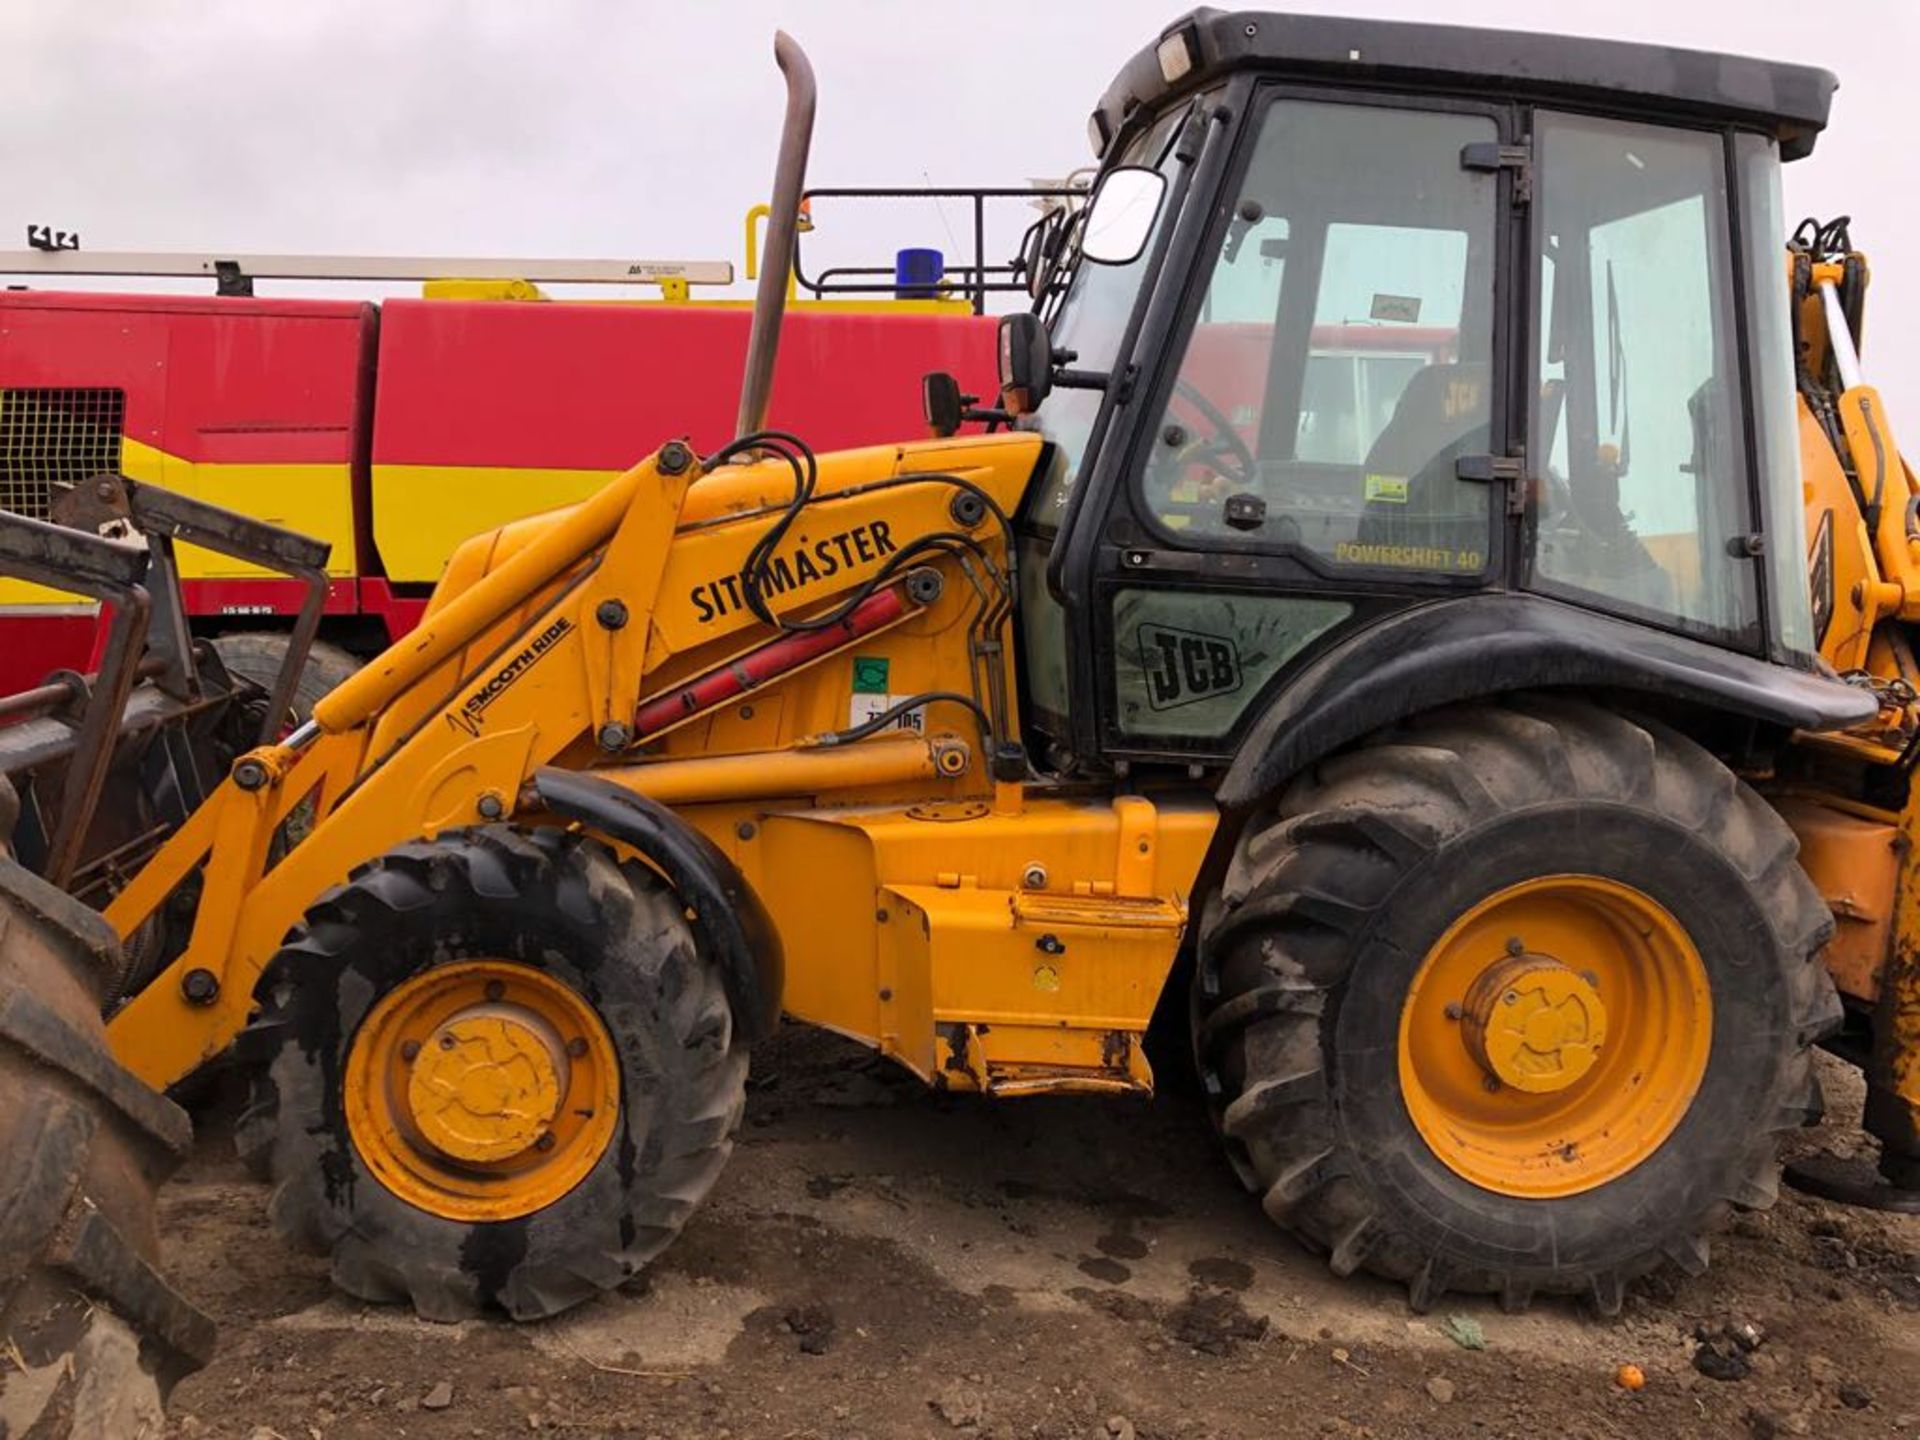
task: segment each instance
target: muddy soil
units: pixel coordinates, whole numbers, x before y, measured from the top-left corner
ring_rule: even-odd
[[[1774,1211],[1744,1216],[1718,1238],[1705,1278],[1640,1284],[1618,1320],[1599,1321],[1564,1303],[1509,1317],[1488,1301],[1447,1299],[1432,1316],[1411,1315],[1399,1290],[1368,1280],[1342,1282],[1271,1227],[1213,1152],[1197,1101],[1177,1094],[1137,1104],[1096,1098],[990,1102],[934,1095],[835,1038],[793,1029],[756,1054],[748,1117],[732,1164],[679,1243],[636,1285],[550,1323],[435,1325],[333,1295],[322,1263],[281,1249],[264,1220],[265,1194],[236,1165],[218,1105],[205,1112],[197,1158],[163,1195],[169,1265],[180,1286],[222,1324],[219,1357],[175,1392],[169,1435],[267,1440],[554,1435],[842,1440],[846,1437],[1077,1437],[1081,1440],[1202,1440],[1260,1436],[1859,1436],[1920,1435],[1920,1220],[1848,1211],[1785,1191]],[[1696,1329],[1757,1326],[1744,1379],[1712,1379],[1695,1369]],[[1857,1077],[1828,1065],[1830,1123],[1803,1144],[1859,1150]],[[1629,1393],[1614,1382],[1623,1362],[1642,1367],[1645,1388]]]

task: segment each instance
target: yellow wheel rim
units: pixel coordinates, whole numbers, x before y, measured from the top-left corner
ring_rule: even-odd
[[[1425,956],[1403,1006],[1399,1034],[1399,1079],[1410,1117],[1432,1151],[1461,1177],[1495,1193],[1536,1199],[1590,1190],[1634,1169],[1665,1143],[1689,1108],[1706,1073],[1712,1030],[1710,990],[1700,954],[1681,924],[1658,902],[1631,886],[1599,877],[1562,874],[1523,882],[1490,895],[1457,919]]]
[[[398,1197],[432,1214],[461,1221],[497,1221],[529,1214],[563,1197],[592,1169],[612,1139],[618,1112],[619,1063],[608,1032],[591,1005],[572,988],[539,971],[505,961],[476,960],[435,967],[409,979],[381,999],[361,1024],[349,1050],[344,1083],[345,1109],[353,1144],[373,1174]]]

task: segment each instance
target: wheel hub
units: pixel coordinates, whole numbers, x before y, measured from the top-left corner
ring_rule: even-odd
[[[413,1061],[406,1092],[408,1106],[422,1140],[449,1157],[479,1163],[504,1160],[537,1145],[550,1128],[566,1086],[564,1045],[552,1028],[530,1012],[513,1006],[482,1006],[463,1011],[441,1025]]]
[[[1687,929],[1657,899],[1629,884],[1597,875],[1565,873],[1536,877],[1495,890],[1469,906],[1437,937],[1412,978],[1402,1006],[1398,1071],[1407,1114],[1434,1156],[1464,1179],[1500,1195],[1544,1198],[1582,1193],[1628,1172],[1653,1156],[1681,1124],[1706,1073],[1712,1044],[1713,1008],[1705,964]]]
[[[1596,986],[1575,970],[1547,956],[1525,953],[1509,956],[1485,968],[1475,980],[1464,1001],[1461,1031],[1463,1043],[1486,1074],[1501,1083],[1535,1095],[1565,1090],[1588,1073],[1598,1056],[1606,1032],[1606,1011]]]
[[[563,1197],[595,1167],[614,1139],[620,1107],[620,1060],[611,1035],[586,996],[553,975],[512,961],[478,958],[432,966],[398,983],[371,1008],[359,1026],[346,1058],[342,1095],[355,1150],[378,1180],[400,1198],[436,1216],[464,1221],[499,1221],[531,1213]]]

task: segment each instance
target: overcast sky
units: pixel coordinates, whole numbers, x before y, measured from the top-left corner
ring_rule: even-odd
[[[1002,184],[1066,172],[1086,162],[1085,116],[1120,64],[1178,12],[1163,0],[978,0],[946,6],[857,0],[539,0],[0,0],[0,247],[18,246],[29,221],[79,229],[89,248],[740,259],[740,216],[767,189],[782,101],[770,38],[783,25],[809,50],[822,87],[811,184]],[[1854,237],[1877,263],[1869,369],[1911,431],[1920,421],[1920,175],[1913,149],[1913,59],[1920,54],[1920,5],[1913,0],[1836,0],[1819,10],[1767,0],[1316,0],[1312,10],[1654,40],[1818,63],[1842,76],[1833,123],[1811,159],[1787,169],[1790,214],[1854,214]],[[952,212],[922,221],[941,235],[871,235],[878,258],[915,239],[958,251],[965,218]]]

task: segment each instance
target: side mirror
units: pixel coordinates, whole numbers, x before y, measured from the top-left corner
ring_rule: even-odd
[[[1126,265],[1139,258],[1154,227],[1166,188],[1166,178],[1156,170],[1130,166],[1109,170],[1099,184],[1086,211],[1081,238],[1081,257],[1101,264]]]
[[[950,373],[935,371],[922,376],[922,405],[923,415],[932,435],[943,438],[956,434],[962,421],[965,402],[956,379]]]
[[[1049,338],[1038,317],[1030,312],[1015,312],[1001,317],[998,332],[998,369],[1002,403],[1009,414],[1015,416],[1031,414],[1038,408],[1052,388],[1053,355]]]
[[[1063,206],[1055,206],[1039,216],[1024,233],[1014,265],[1031,299],[1039,300],[1054,277],[1061,257],[1068,251],[1081,211],[1070,211]]]

